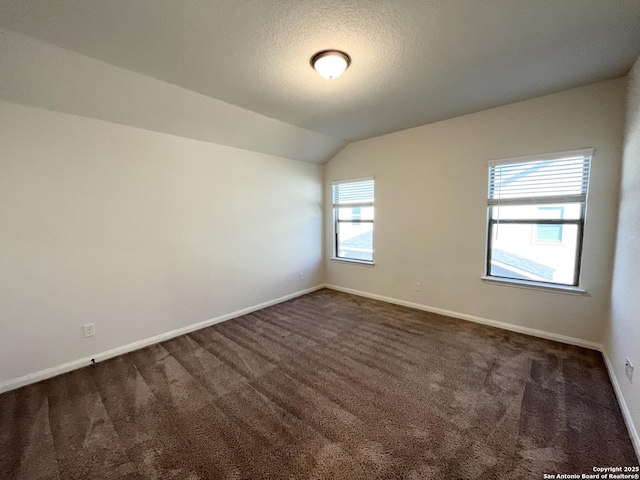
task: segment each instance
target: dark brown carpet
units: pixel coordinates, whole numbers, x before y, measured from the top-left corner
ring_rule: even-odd
[[[327,290],[321,291],[0,396],[0,479],[75,479],[124,478],[197,479],[285,478],[540,479],[544,473],[591,473],[594,466],[638,465],[600,353]]]

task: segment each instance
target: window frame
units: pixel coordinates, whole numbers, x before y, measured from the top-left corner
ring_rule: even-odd
[[[332,181],[331,185],[333,220],[333,251],[332,260],[351,263],[361,264],[369,266],[373,266],[375,257],[374,240],[375,203],[375,177],[365,177],[363,178],[358,178]],[[372,224],[371,256],[371,260],[357,259],[339,256],[339,226],[341,223],[352,224]],[[373,182],[373,200],[369,202],[356,201],[356,202],[335,203],[334,194],[334,189],[336,185],[358,183],[368,181]],[[357,219],[341,220],[339,214],[339,210],[345,208],[364,208],[369,207],[374,208],[374,215],[372,219],[365,219],[359,218]]]
[[[485,274],[480,278],[491,283],[502,283],[548,290],[565,291],[569,293],[585,293],[580,284],[582,269],[582,255],[584,240],[584,231],[588,200],[588,188],[590,181],[591,163],[593,159],[594,149],[583,149],[579,150],[506,159],[489,162],[489,192],[487,206],[487,220],[485,260]],[[557,225],[576,225],[576,246],[573,282],[569,284],[546,281],[532,280],[491,274],[491,268],[493,245],[493,229],[497,224],[528,225]],[[583,170],[583,182],[584,186],[583,199],[565,198],[561,196],[517,198],[512,198],[496,202],[491,200],[491,167],[498,165],[513,165],[546,160],[558,160],[572,156],[583,156],[587,165]],[[492,211],[493,207],[520,205],[524,206],[565,205],[572,203],[580,204],[579,219],[545,219],[539,218],[505,219],[493,218]],[[535,242],[543,244],[556,244],[553,242]],[[557,243],[559,246],[563,241]]]
[[[568,284],[552,282],[536,281],[539,283],[544,283],[551,286],[572,287],[578,287],[580,282],[582,249],[583,243],[585,203],[581,204],[581,218],[573,220],[555,219],[526,219],[520,220],[514,219],[504,220],[491,219],[490,208],[488,206],[488,214],[489,218],[487,232],[487,244],[488,246],[486,254],[486,277],[497,280],[503,278],[520,282],[526,282],[530,281],[521,278],[490,274],[492,257],[491,254],[493,246],[492,231],[492,227],[497,224],[547,225],[577,225],[576,242],[576,251],[574,275],[572,284]],[[552,243],[550,242],[537,242],[540,243]]]

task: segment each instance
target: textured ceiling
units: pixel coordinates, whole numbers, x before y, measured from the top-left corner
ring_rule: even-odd
[[[0,0],[0,25],[51,44],[156,78],[291,124],[348,141],[362,139],[626,74],[640,53],[640,0],[273,0],[55,0]],[[309,66],[309,58],[319,49],[339,48],[351,54],[354,63],[341,78],[333,81],[322,80]]]

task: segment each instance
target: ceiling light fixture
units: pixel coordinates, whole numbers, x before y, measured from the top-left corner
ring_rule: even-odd
[[[310,60],[311,66],[317,71],[319,75],[328,80],[332,80],[340,76],[348,68],[351,63],[351,57],[345,52],[337,50],[323,50],[312,56]]]

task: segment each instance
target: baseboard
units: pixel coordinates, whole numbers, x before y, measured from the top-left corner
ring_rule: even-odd
[[[597,343],[581,339],[548,332],[527,327],[520,326],[476,316],[434,307],[366,292],[329,284],[324,285],[330,289],[403,306],[473,322],[528,335],[595,350],[602,351],[602,346]]]
[[[626,425],[639,461],[640,461],[640,437],[637,430],[628,408],[618,381],[614,371],[613,366],[608,356],[606,351],[602,348],[602,355],[603,355],[610,379],[612,384]]]
[[[161,342],[213,325],[295,298],[307,294],[325,287],[325,285],[319,285],[290,294],[217,317],[184,327],[132,343],[90,356],[10,380],[0,384],[0,393],[6,392],[90,365],[93,361],[98,362],[140,349]]]

